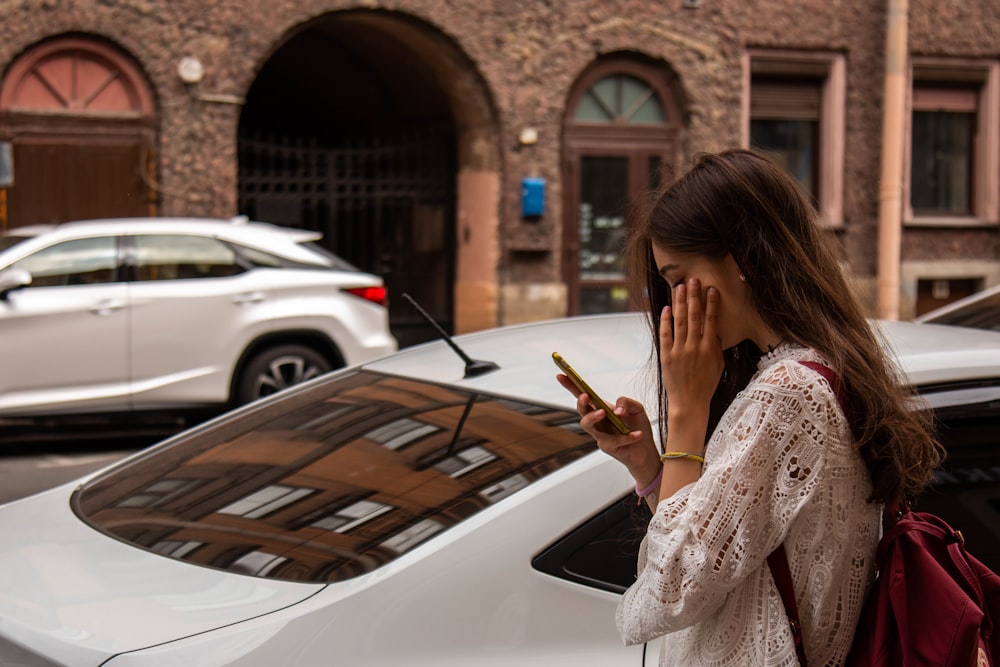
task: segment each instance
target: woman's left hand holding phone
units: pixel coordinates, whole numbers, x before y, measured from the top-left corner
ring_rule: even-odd
[[[603,410],[596,408],[592,403],[589,396],[578,389],[565,374],[557,374],[557,381],[577,398],[577,411],[581,416],[580,427],[595,439],[600,449],[626,466],[640,488],[648,486],[658,476],[662,466],[656,446],[653,440],[651,424],[642,404],[628,397],[618,397],[613,409],[632,431],[622,436],[607,420]]]

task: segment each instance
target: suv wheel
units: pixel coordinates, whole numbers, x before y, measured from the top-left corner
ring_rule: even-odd
[[[294,344],[286,344],[267,349],[258,353],[249,361],[237,383],[236,398],[238,404],[245,404],[325,373],[332,369],[330,362],[318,352],[306,346]]]

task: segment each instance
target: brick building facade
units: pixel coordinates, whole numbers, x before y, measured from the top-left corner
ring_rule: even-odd
[[[876,310],[888,1],[854,0],[767,3],[739,0],[581,0],[570,3],[443,0],[216,0],[25,0],[0,2],[4,17],[0,54],[0,136],[13,160],[13,181],[0,181],[0,224],[7,228],[38,222],[115,215],[236,215],[319,229],[334,252],[385,277],[394,297],[409,291],[451,330],[468,331],[503,323],[627,307],[616,256],[630,204],[681,171],[696,152],[749,144],[770,146],[808,188],[873,314]],[[994,0],[947,1],[911,0],[904,19],[908,31],[901,225],[899,282],[901,318],[1000,281],[1000,7]],[[543,184],[541,213],[524,209],[524,179]],[[391,314],[399,333],[412,315],[397,297]]]

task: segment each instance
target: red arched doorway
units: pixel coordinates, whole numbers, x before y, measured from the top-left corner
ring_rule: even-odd
[[[0,185],[0,229],[38,223],[50,223],[89,218],[156,215],[155,164],[152,96],[139,70],[130,59],[111,46],[92,38],[64,37],[38,44],[21,55],[6,73],[0,96],[0,138],[13,162],[7,172],[13,177]]]
[[[619,56],[597,62],[579,78],[570,94],[564,126],[564,203],[563,274],[568,288],[568,314],[588,314],[628,310],[630,303],[626,287],[621,252],[626,235],[629,207],[673,176],[680,117],[671,91],[672,77],[664,67],[645,63],[629,57]]]

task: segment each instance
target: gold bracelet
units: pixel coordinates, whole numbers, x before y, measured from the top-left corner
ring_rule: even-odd
[[[696,461],[703,464],[705,459],[699,455],[683,452],[665,452],[660,455],[660,460],[664,462],[671,459],[688,459]]]

